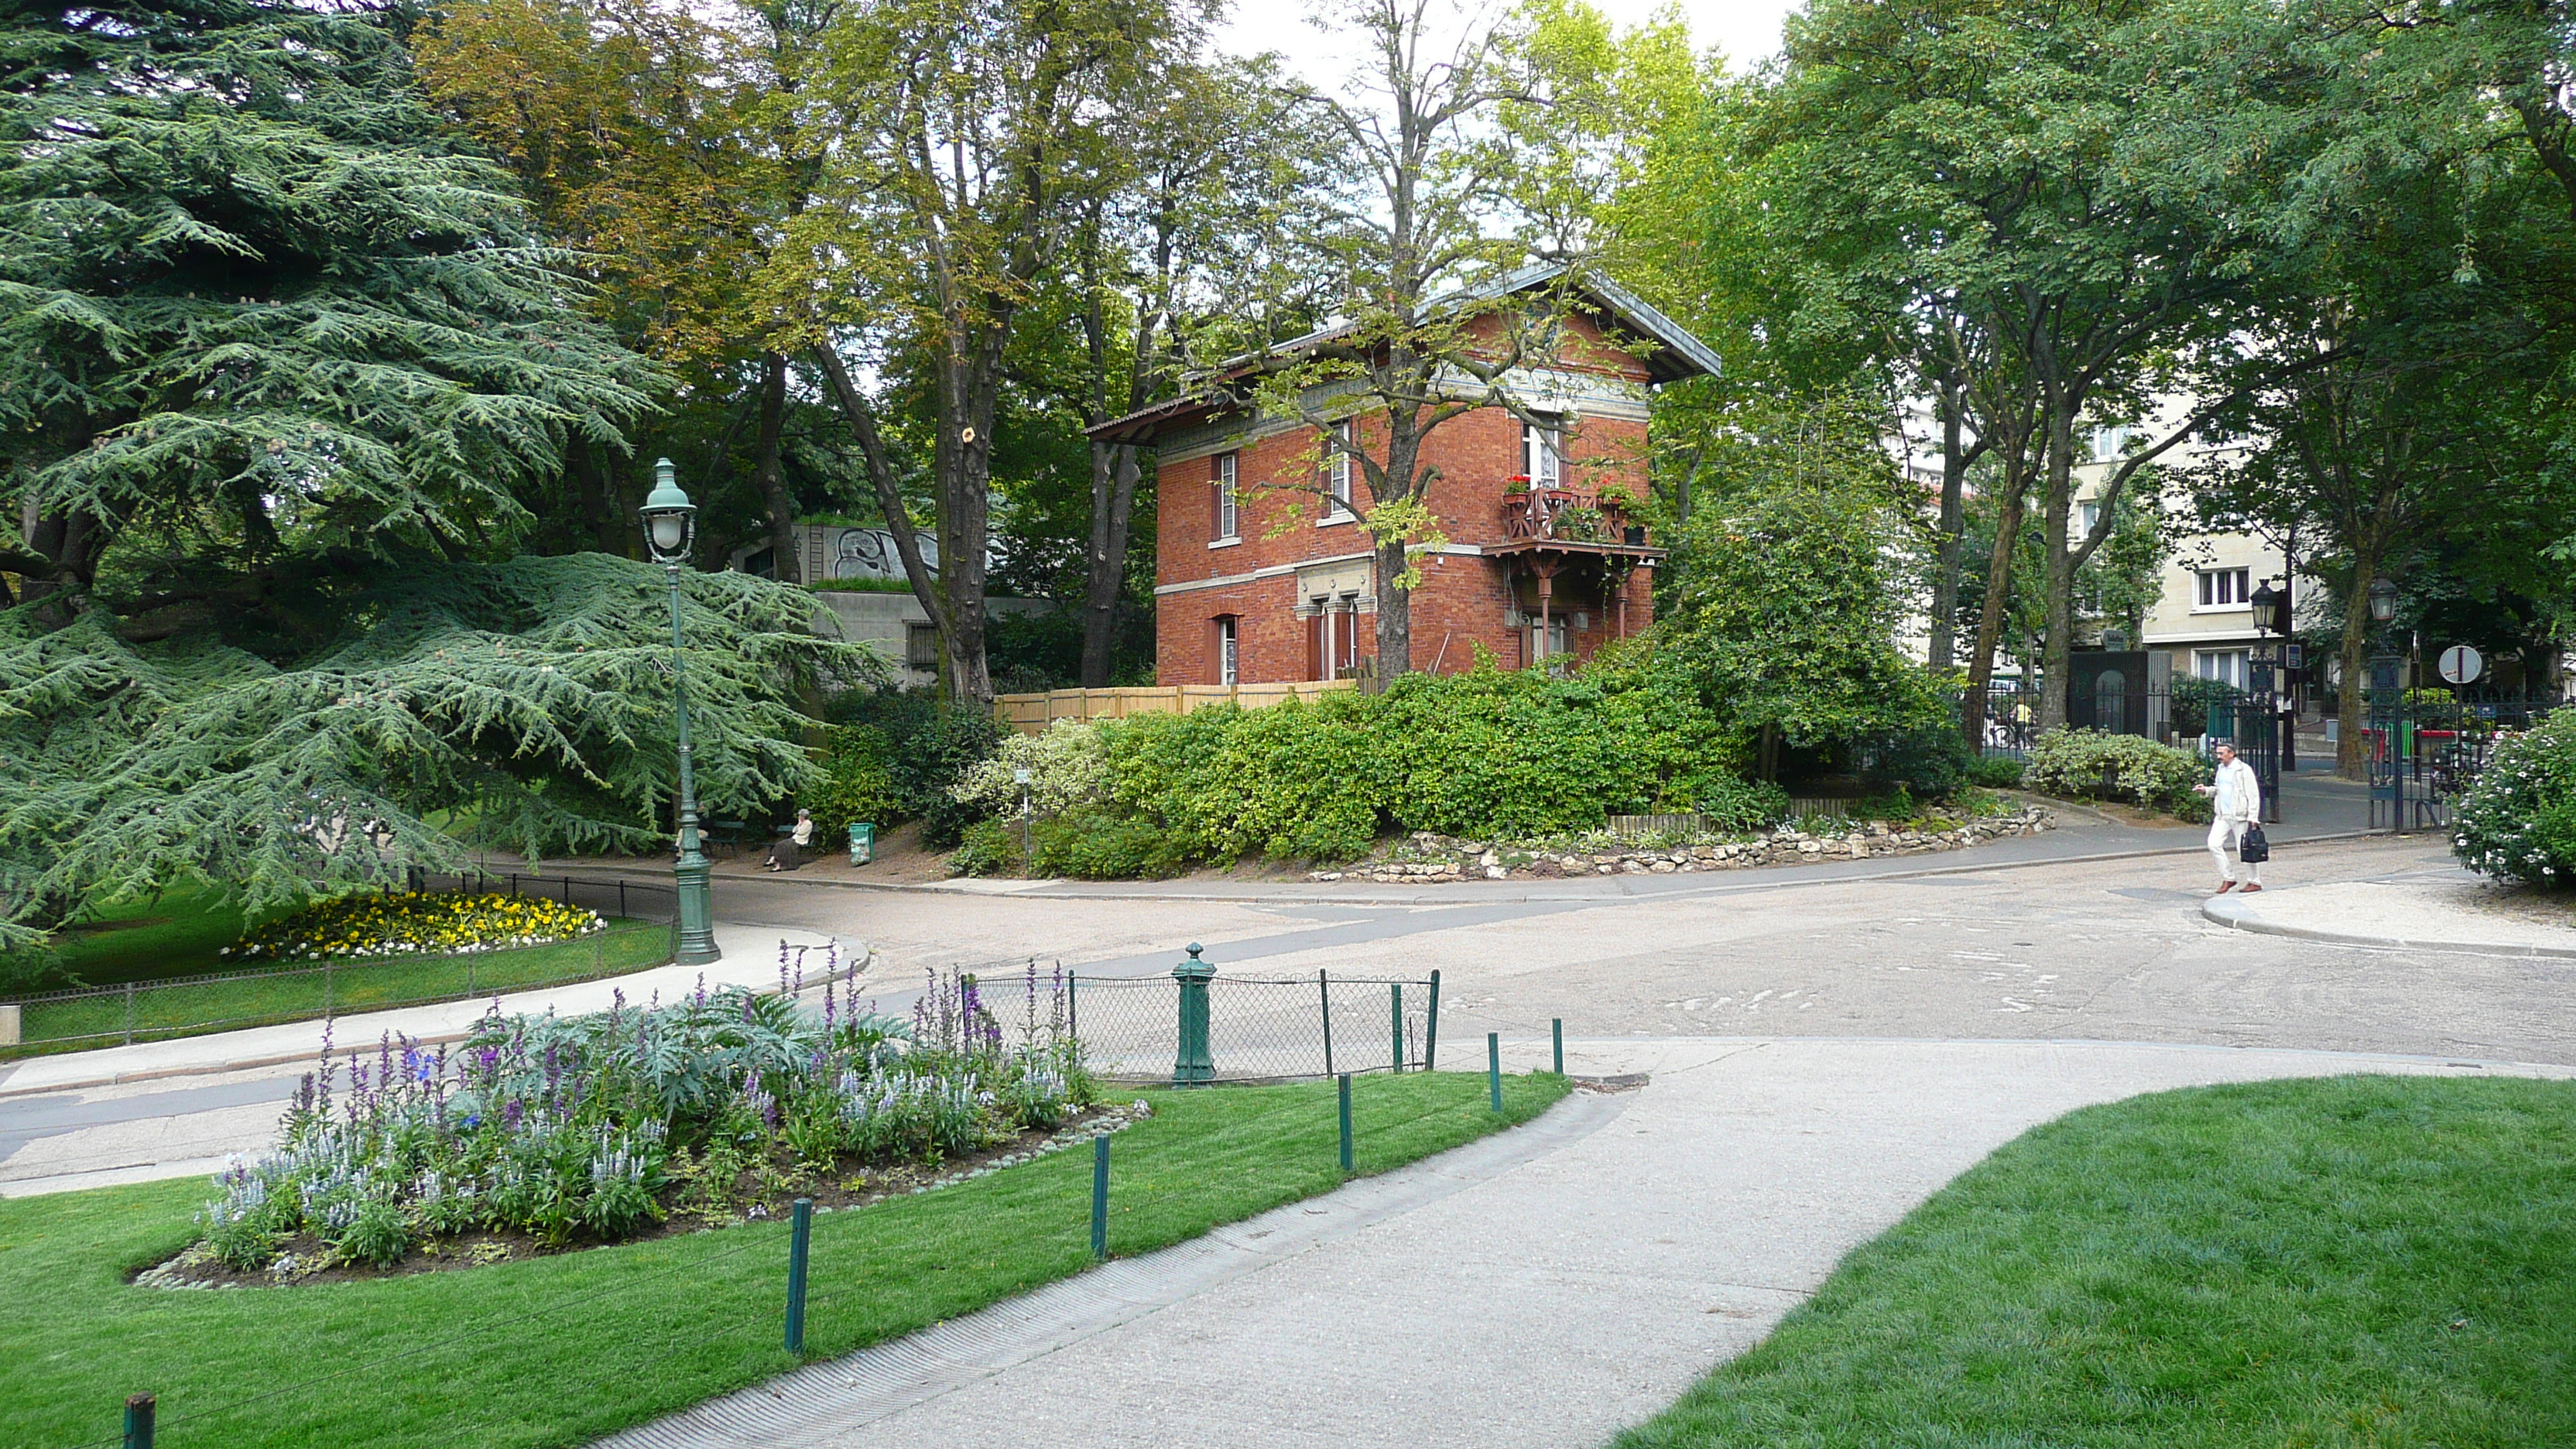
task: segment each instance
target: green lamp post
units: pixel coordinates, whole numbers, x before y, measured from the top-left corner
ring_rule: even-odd
[[[680,965],[711,963],[720,956],[712,935],[710,892],[710,862],[702,852],[685,693],[680,574],[693,544],[695,507],[676,482],[673,464],[665,457],[655,464],[656,485],[640,510],[651,558],[664,567],[669,580],[674,656],[674,692],[678,773],[677,825],[680,849],[675,869],[679,926],[675,958]]]

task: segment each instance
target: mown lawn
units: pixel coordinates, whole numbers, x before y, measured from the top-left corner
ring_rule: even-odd
[[[338,962],[327,977],[303,962],[268,963],[277,974],[243,975],[223,980],[184,982],[134,992],[130,1020],[136,1040],[155,1040],[323,1016],[326,1010],[346,1014],[398,1005],[460,999],[644,969],[670,959],[672,934],[664,924],[613,920],[606,932],[545,945],[457,956],[368,958]],[[22,1028],[29,1049],[42,1051],[55,1041],[74,1048],[116,1045],[129,1022],[129,1005],[122,993],[27,1004]],[[231,967],[235,972],[261,970],[254,965]]]
[[[577,1444],[793,1367],[781,1344],[787,1229],[771,1222],[457,1272],[315,1287],[179,1292],[128,1287],[128,1274],[184,1247],[207,1186],[190,1181],[0,1202],[0,1444],[38,1449],[113,1438],[128,1394],[160,1395],[159,1449],[229,1446],[548,1446]],[[1090,1153],[1071,1150],[960,1185],[814,1220],[808,1352],[830,1356],[897,1336],[1081,1271],[1089,1259]],[[1337,1185],[1335,1098],[1330,1083],[1149,1092],[1157,1113],[1114,1138],[1109,1246],[1119,1256],[1146,1252]],[[1360,1172],[1381,1172],[1537,1115],[1567,1090],[1557,1076],[1506,1078],[1504,1114],[1489,1111],[1484,1078],[1464,1073],[1358,1078],[1353,1103]]]
[[[1851,1258],[1758,1348],[1714,1372],[1665,1414],[1617,1439],[1617,1449],[1748,1446],[1770,1449],[2099,1446],[2103,1449],[2542,1449],[2576,1444],[2576,1085],[2500,1079],[2357,1078],[2226,1087],[2162,1094],[2080,1112],[2019,1138]]]
[[[238,939],[247,924],[239,908],[210,886],[180,886],[148,899],[132,899],[93,906],[59,934],[51,949],[56,973],[93,985],[226,970],[225,959],[218,953]]]

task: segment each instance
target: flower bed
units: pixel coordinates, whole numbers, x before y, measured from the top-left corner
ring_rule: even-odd
[[[1748,838],[1705,837],[1654,841],[1625,839],[1603,832],[1544,841],[1469,841],[1422,832],[1410,837],[1384,856],[1340,869],[1309,872],[1307,880],[1436,883],[1468,880],[1711,871],[1948,851],[2007,836],[2032,835],[2054,827],[2054,817],[2043,807],[2028,806],[2011,815],[1960,822],[1807,822],[1786,824],[1765,835]]]
[[[319,903],[245,933],[241,941],[221,954],[235,960],[317,960],[325,958],[413,954],[448,955],[540,945],[587,935],[605,928],[604,918],[585,908],[516,895],[405,892],[343,897]]]
[[[939,1180],[946,1164],[981,1153],[1037,1150],[1093,1101],[1079,1043],[1042,1013],[1032,970],[1030,1027],[1009,1043],[970,976],[934,982],[910,1021],[847,1010],[831,985],[818,1012],[787,996],[757,996],[735,987],[642,1011],[626,1007],[574,1019],[487,1016],[454,1051],[392,1040],[307,1076],[283,1121],[278,1152],[216,1178],[224,1196],[206,1206],[200,1243],[154,1272],[163,1284],[305,1280],[355,1269],[412,1272],[768,1216],[799,1194],[854,1202]]]

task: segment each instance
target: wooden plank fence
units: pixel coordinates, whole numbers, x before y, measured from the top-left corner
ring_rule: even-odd
[[[1062,690],[997,696],[995,703],[997,719],[1020,733],[1039,734],[1055,719],[1118,719],[1147,714],[1185,713],[1207,704],[1230,700],[1247,709],[1269,706],[1294,697],[1312,702],[1327,692],[1354,689],[1357,681],[1347,680],[1223,685],[1191,685]]]

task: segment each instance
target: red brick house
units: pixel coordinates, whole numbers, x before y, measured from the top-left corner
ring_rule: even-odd
[[[1652,623],[1652,572],[1663,555],[1618,500],[1646,498],[1649,395],[1658,385],[1719,370],[1716,355],[1664,315],[1608,280],[1588,275],[1575,287],[1553,364],[1506,375],[1514,400],[1552,426],[1536,427],[1496,405],[1450,419],[1423,441],[1423,459],[1441,470],[1424,499],[1448,540],[1424,557],[1411,601],[1414,667],[1449,674],[1469,668],[1479,644],[1509,668],[1567,655],[1578,658]],[[1311,425],[1200,395],[1181,398],[1098,426],[1092,436],[1150,446],[1158,454],[1157,681],[1166,685],[1282,682],[1353,677],[1373,653],[1376,598],[1370,541],[1352,511],[1313,492],[1266,492],[1297,473],[1364,508],[1369,491],[1347,459],[1334,463]],[[1359,408],[1354,444],[1383,459],[1383,414]],[[1479,295],[1486,300],[1554,281],[1554,267],[1526,271]]]

